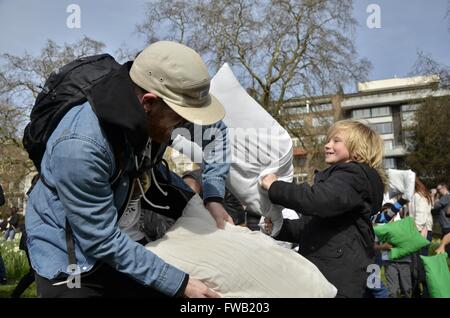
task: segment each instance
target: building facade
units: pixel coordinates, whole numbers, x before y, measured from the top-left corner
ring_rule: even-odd
[[[438,89],[439,78],[435,76],[416,76],[418,77],[396,78],[358,83],[356,93],[345,94],[341,93],[334,95],[297,100],[286,105],[282,114],[289,122],[290,128],[298,128],[302,125],[315,128],[317,139],[324,140],[327,127],[334,121],[342,119],[354,119],[363,121],[379,133],[384,141],[384,168],[405,169],[405,158],[408,152],[409,138],[408,128],[414,125],[414,113],[424,100],[429,97],[437,97],[450,95],[448,90]],[[303,181],[307,175],[299,165],[305,160],[298,159],[307,156],[309,150],[304,148],[298,137],[294,137],[295,155],[294,163],[296,174],[296,181]],[[302,131],[297,131],[297,135],[301,135]],[[291,114],[296,114],[296,119]]]

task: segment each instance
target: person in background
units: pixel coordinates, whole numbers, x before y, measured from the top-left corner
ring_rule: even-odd
[[[448,189],[448,185],[444,182],[440,182],[436,188],[436,192],[433,192],[433,197],[432,195],[434,209],[439,213],[439,222],[441,229],[441,240],[446,234],[450,233],[450,218],[447,214],[447,209],[450,204],[450,193]],[[448,255],[450,255],[450,247],[448,244],[445,249]]]
[[[18,208],[13,206],[10,210],[10,216],[7,220],[6,230],[4,234],[5,241],[6,240],[13,240],[17,231],[17,227],[19,222]]]
[[[415,192],[411,203],[409,209],[409,215],[414,219],[417,229],[421,233],[423,237],[430,241],[432,240],[432,236],[433,220],[431,212],[432,208],[432,198],[429,191],[426,187],[417,176],[415,182]],[[421,252],[421,255],[428,256],[428,247],[424,247]]]

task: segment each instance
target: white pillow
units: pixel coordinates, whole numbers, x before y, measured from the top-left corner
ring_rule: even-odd
[[[224,230],[217,229],[215,222],[204,206],[200,197],[196,195],[191,200],[186,207],[182,215],[164,237],[147,245],[148,249],[170,264],[188,273],[193,277],[199,279],[223,297],[247,298],[276,297],[335,297],[337,290],[322,274],[315,265],[294,251],[278,246],[272,238],[260,232],[253,232],[246,228],[227,224]]]
[[[222,104],[226,111],[223,121],[228,126],[228,136],[230,152],[229,160],[231,164],[226,188],[233,193],[249,210],[271,219],[274,225],[272,236],[277,236],[281,228],[283,219],[282,206],[272,204],[268,197],[267,191],[262,190],[258,182],[259,178],[269,172],[277,174],[280,180],[292,182],[294,171],[292,161],[293,157],[292,140],[288,132],[259,104],[254,100],[240,84],[228,64],[224,64],[211,81],[210,91]],[[172,142],[172,147],[186,155],[194,162],[201,163],[202,149],[180,135]]]

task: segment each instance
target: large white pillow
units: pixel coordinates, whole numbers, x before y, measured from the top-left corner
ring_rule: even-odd
[[[215,222],[204,206],[200,197],[196,195],[190,200],[182,215],[162,239],[147,244],[147,248],[170,264],[188,273],[193,277],[199,279],[223,297],[249,298],[274,297],[335,297],[337,290],[322,274],[315,265],[294,251],[281,247],[271,238],[260,232],[251,231],[246,228],[232,225],[227,223],[224,230],[217,229]]]
[[[282,206],[272,204],[268,197],[267,191],[262,190],[258,183],[259,178],[269,171],[276,174],[283,181],[292,182],[294,171],[292,162],[293,158],[292,141],[288,133],[258,102],[254,100],[240,84],[228,64],[224,64],[211,81],[210,91],[224,106],[226,112],[223,122],[228,126],[228,137],[230,152],[228,159],[231,165],[227,182],[227,189],[233,193],[249,210],[271,219],[274,225],[273,227],[272,236],[278,235],[282,225],[283,215]],[[175,139],[171,146],[189,157],[194,162],[201,163],[202,153],[202,148],[179,135]]]

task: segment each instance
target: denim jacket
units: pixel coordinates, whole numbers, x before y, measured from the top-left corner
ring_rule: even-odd
[[[110,185],[110,178],[114,175],[115,167],[114,155],[96,115],[88,102],[70,110],[63,118],[48,141],[46,151],[42,160],[41,173],[49,188],[39,180],[30,194],[26,213],[27,243],[29,250],[32,266],[40,276],[50,279],[62,279],[73,272],[68,269],[68,257],[65,236],[66,217],[72,227],[77,264],[82,273],[90,270],[97,260],[101,260],[119,271],[129,275],[144,285],[148,285],[170,296],[177,294],[185,279],[187,274],[168,264],[120,231],[117,220],[117,210],[125,203],[131,182],[125,173],[114,192]]]

